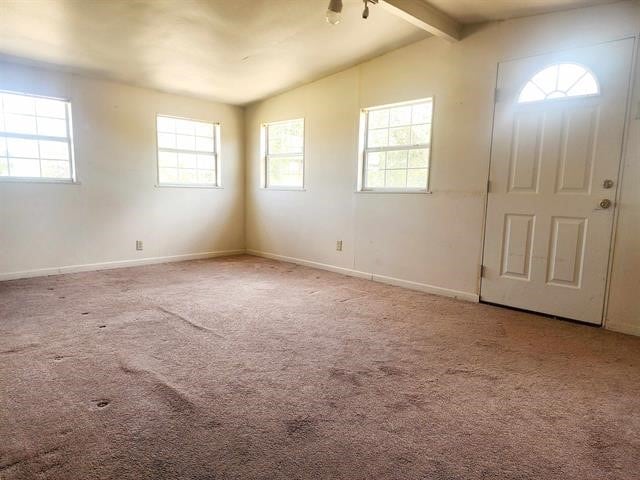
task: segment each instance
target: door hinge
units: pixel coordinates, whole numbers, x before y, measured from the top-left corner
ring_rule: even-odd
[[[494,101],[496,104],[500,102],[501,100],[502,91],[501,89],[496,87],[494,91]]]
[[[481,278],[484,278],[486,274],[486,267],[483,265],[481,265],[480,268],[480,274]]]
[[[491,180],[487,180],[487,193],[491,193]]]

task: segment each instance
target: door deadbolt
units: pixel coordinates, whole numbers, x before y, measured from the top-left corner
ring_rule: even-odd
[[[610,208],[612,204],[611,200],[607,199],[602,199],[604,200],[601,200],[600,204],[599,204],[602,209],[606,209]]]
[[[603,188],[608,189],[612,188],[614,184],[613,180],[609,179],[605,179],[603,183]]]

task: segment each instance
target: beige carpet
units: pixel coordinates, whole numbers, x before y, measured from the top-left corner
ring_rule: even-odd
[[[640,478],[640,339],[496,307],[462,302],[311,269],[247,256],[236,257],[23,280],[0,283],[0,475],[1,479],[200,479],[468,479],[595,480]]]

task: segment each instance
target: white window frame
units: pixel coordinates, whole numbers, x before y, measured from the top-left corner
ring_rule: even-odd
[[[261,123],[261,188],[269,190],[302,191],[306,190],[306,121],[304,117],[297,117],[288,119]],[[286,123],[294,122],[295,121],[302,121],[303,125],[302,164],[302,182],[301,186],[269,186],[268,164],[270,156],[277,157],[298,156],[300,153],[289,153],[269,155],[268,148],[268,134],[269,126]]]
[[[207,188],[214,189],[223,188],[221,180],[222,173],[221,162],[221,123],[208,120],[204,120],[165,114],[161,113],[156,113],[155,120],[156,158],[156,187],[179,188]],[[189,150],[165,148],[160,148],[158,142],[158,117],[172,118],[170,119],[184,120],[201,123],[205,123],[213,126],[213,133],[215,172],[215,183],[165,183],[160,181],[160,168],[159,153],[162,151],[177,153],[186,153],[197,154],[202,152]]]
[[[75,157],[75,148],[73,131],[72,110],[71,99],[69,98],[48,96],[9,90],[0,90],[0,93],[43,99],[53,100],[65,103],[65,117],[67,132],[66,142],[69,154],[69,158],[70,178],[42,177],[0,176],[0,182],[41,183],[78,184]],[[0,137],[7,138],[18,138],[34,140],[40,140],[61,142],[64,137],[56,137],[34,134],[24,134],[0,132]],[[43,160],[39,158],[39,163]]]
[[[431,167],[433,136],[433,129],[435,113],[435,98],[432,96],[419,99],[369,107],[360,109],[360,119],[358,159],[358,172],[356,193],[404,193],[431,194]],[[427,102],[431,102],[432,106],[432,115],[429,142],[425,144],[417,144],[409,146],[394,146],[367,148],[368,138],[368,130],[369,112],[379,110],[383,110],[401,106],[412,105]],[[407,150],[424,149],[428,149],[427,168],[427,181],[425,187],[409,187],[399,188],[393,187],[389,188],[377,187],[372,188],[365,186],[366,154],[370,152]]]

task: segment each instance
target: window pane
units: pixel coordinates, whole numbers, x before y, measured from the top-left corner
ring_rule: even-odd
[[[52,141],[48,141],[43,140],[39,141],[40,153],[41,158],[47,159],[62,160],[69,160],[68,144],[66,142]]]
[[[417,149],[409,151],[409,159],[408,168],[419,168],[424,167],[425,169],[428,165],[428,159],[429,149]]]
[[[383,188],[385,180],[385,170],[368,170],[366,175],[365,184],[365,188]]]
[[[389,129],[380,129],[378,130],[370,130],[368,134],[368,147],[371,148],[383,147],[388,145],[389,141],[388,137],[389,133]]]
[[[7,156],[7,153],[6,140],[4,137],[0,137],[0,157]]]
[[[215,171],[213,170],[198,170],[198,182],[202,184],[211,184],[215,183]]]
[[[374,110],[370,112],[368,120],[368,129],[387,128],[389,125],[389,112],[388,108],[383,110]]]
[[[195,126],[195,133],[197,136],[208,137],[213,138],[214,134],[213,129],[213,124],[203,123],[201,122],[197,122]]]
[[[407,168],[407,153],[406,149],[401,151],[391,151],[387,152],[386,169],[390,169]]]
[[[3,94],[2,99],[4,111],[10,113],[17,113],[31,115],[35,115],[35,98],[28,96],[12,94]]]
[[[386,177],[385,188],[405,188],[407,179],[407,170],[386,170]]]
[[[215,156],[213,155],[208,155],[198,154],[197,157],[197,165],[199,169],[214,169],[215,167]]]
[[[295,121],[285,122],[268,125],[268,154],[301,154],[303,151],[304,138],[303,127],[303,120],[297,120]]]
[[[178,134],[176,137],[176,148],[182,150],[195,150],[195,136],[184,135]]]
[[[23,177],[40,177],[40,164],[39,160],[35,159],[21,159],[9,158],[10,165],[10,169],[12,176]]]
[[[270,157],[268,163],[268,186],[274,186],[302,187],[303,179],[303,165],[302,156],[296,156],[294,157]]]
[[[187,135],[191,135],[191,136],[195,135],[195,122],[179,119],[175,119],[175,123],[176,133],[181,134]]]
[[[539,72],[530,80],[526,83],[520,93],[518,102],[522,103],[577,96],[594,95],[599,93],[599,87],[596,79],[588,69],[580,65],[568,63],[563,63],[550,66]]]
[[[390,126],[403,126],[411,124],[412,108],[409,104],[409,106],[404,106],[392,108],[390,111]]]
[[[178,169],[178,179],[180,183],[197,183],[197,170],[193,169]]]
[[[66,103],[62,101],[50,99],[45,99],[41,98],[36,100],[36,114],[39,116],[50,117],[62,119],[66,119]]]
[[[428,144],[430,135],[430,125],[426,124],[421,125],[413,125],[411,128],[411,144],[415,145],[422,144]]]
[[[159,168],[159,179],[160,183],[177,183],[178,179],[178,173],[177,175],[178,170],[175,168]]]
[[[177,154],[174,152],[159,151],[158,154],[159,167],[177,167]]]
[[[42,174],[43,177],[54,178],[70,178],[70,173],[69,169],[70,167],[70,163],[66,161],[56,161],[42,160],[41,164]]]
[[[386,152],[369,152],[367,155],[367,168],[376,169],[385,169],[385,162]]]
[[[389,128],[389,146],[407,146],[411,144],[411,127],[401,127],[397,128]]]
[[[157,116],[157,131],[167,133],[175,133],[175,119],[168,117]]]
[[[38,117],[37,122],[38,134],[40,135],[49,136],[60,137],[67,138],[67,128],[66,121],[62,119],[58,119]]]
[[[176,137],[174,134],[158,133],[158,148],[165,148],[176,149]]]
[[[37,134],[36,118],[33,116],[29,116],[18,114],[7,114],[5,116],[5,131],[10,133],[29,134]]]
[[[213,138],[200,137],[196,137],[196,150],[198,151],[209,152],[214,152],[214,145]]]
[[[17,138],[7,138],[7,142],[8,152],[9,156],[18,157],[39,158],[38,141],[36,140]]]
[[[426,188],[427,184],[427,169],[409,169],[407,176],[407,188]]]
[[[412,124],[416,124],[431,123],[432,117],[432,102],[423,103],[417,104],[412,107]]]
[[[8,176],[9,174],[8,163],[8,159],[6,158],[0,158],[0,176]]]
[[[197,158],[196,154],[186,153],[178,153],[178,164],[179,168],[197,168]]]

